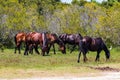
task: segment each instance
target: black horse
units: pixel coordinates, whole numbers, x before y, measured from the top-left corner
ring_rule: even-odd
[[[65,43],[63,44],[68,44],[73,45],[73,47],[71,51],[69,52],[72,53],[76,46],[79,46],[79,42],[82,38],[81,34],[62,34],[58,37]]]
[[[86,55],[88,51],[97,51],[97,53],[95,61],[99,61],[100,53],[103,49],[104,50],[106,58],[107,61],[110,57],[110,53],[108,49],[102,39],[103,38],[92,38],[88,36],[85,36],[85,38],[84,36],[82,40],[80,40],[79,47],[80,47],[80,51],[78,57],[78,63],[79,63],[81,52],[83,53],[84,61],[85,63],[87,59]]]

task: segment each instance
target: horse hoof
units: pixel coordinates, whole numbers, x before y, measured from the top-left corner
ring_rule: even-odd
[[[45,56],[45,54],[42,54],[42,56]]]
[[[81,61],[78,60],[77,62],[79,63]]]
[[[25,54],[24,54],[25,56],[27,55]]]

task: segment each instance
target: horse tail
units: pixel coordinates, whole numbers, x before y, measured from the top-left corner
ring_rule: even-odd
[[[15,44],[17,44],[17,38],[16,40],[17,33],[14,37]]]
[[[104,52],[105,51],[106,58],[109,59],[110,57],[110,52],[104,42],[102,45],[103,47]]]
[[[42,33],[43,43],[43,48],[47,47],[47,40],[46,33]]]
[[[48,40],[46,35],[47,33],[44,34],[45,41],[45,45],[49,44],[48,43]]]

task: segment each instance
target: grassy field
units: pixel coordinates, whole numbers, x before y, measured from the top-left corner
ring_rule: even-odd
[[[88,60],[85,64],[83,61],[83,56],[81,56],[81,62],[79,63],[77,63],[78,51],[74,51],[71,55],[68,50],[67,53],[68,54],[63,54],[60,52],[58,50],[56,55],[54,55],[52,51],[50,51],[50,55],[46,56],[42,56],[34,53],[33,55],[29,54],[28,56],[24,56],[23,53],[23,49],[21,54],[14,54],[14,49],[5,49],[4,52],[0,52],[0,78],[17,78],[35,76],[58,76],[67,75],[72,76],[70,75],[82,76],[86,75],[90,76],[89,72],[94,73],[98,73],[98,75],[101,71],[89,68],[92,67],[103,67],[118,68],[119,70],[120,62],[120,50],[116,48],[111,50],[111,57],[110,61],[106,62],[105,60],[105,56],[104,52],[101,52],[100,56],[100,60],[99,62],[95,62],[96,52],[90,52],[87,54]],[[92,75],[94,75],[93,73]]]

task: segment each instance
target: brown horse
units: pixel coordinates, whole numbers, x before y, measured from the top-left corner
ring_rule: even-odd
[[[103,38],[92,38],[88,36],[84,36],[86,37],[83,37],[82,41],[81,39],[79,44],[80,50],[80,52],[78,58],[78,63],[80,59],[81,51],[83,53],[84,61],[85,63],[87,59],[86,55],[88,51],[97,51],[97,55],[95,61],[99,61],[100,53],[103,49],[104,50],[106,58],[107,61],[110,57],[110,53],[103,40],[101,39]]]
[[[47,40],[45,33],[31,32],[27,34],[26,37],[26,41],[25,39],[26,44],[26,48],[24,54],[24,55],[28,55],[28,51],[34,48],[32,47],[34,47],[36,52],[39,54],[38,47],[38,45],[40,45],[42,52],[43,57],[45,54],[46,49],[47,51],[47,42],[46,38]]]
[[[59,50],[62,51],[63,55],[64,54],[66,53],[66,49],[64,44],[62,40],[56,35],[58,34],[52,33],[46,33],[47,40],[48,42],[47,41],[48,45],[48,49],[47,54],[49,54],[49,49],[50,51],[51,46],[53,46],[54,51],[54,55],[55,53],[56,55],[55,50],[54,44],[57,43],[59,46]]]
[[[15,48],[15,52],[13,53],[16,53],[16,51],[18,48],[19,54],[21,53],[20,49],[22,42],[25,42],[25,39],[26,33],[22,32],[19,33],[17,33],[14,38],[15,42],[15,46],[16,44]]]

